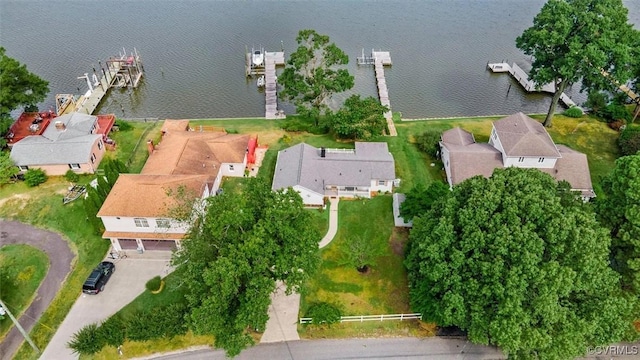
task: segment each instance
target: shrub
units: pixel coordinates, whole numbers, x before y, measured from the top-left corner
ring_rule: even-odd
[[[119,119],[118,118],[115,122],[115,125],[118,127],[119,131],[127,131],[132,129],[133,128],[131,124],[123,120]]]
[[[618,145],[620,149],[623,156],[631,155],[635,155],[640,149],[640,127],[627,127],[620,135],[618,139]]]
[[[333,304],[326,302],[317,302],[310,305],[307,311],[307,317],[312,318],[312,324],[316,325],[327,324],[329,325],[340,322],[341,317],[342,313],[339,307]]]
[[[606,93],[600,92],[590,92],[586,101],[585,106],[591,109],[594,114],[601,116],[601,112],[606,106],[609,101],[609,97]]]
[[[187,330],[185,315],[187,311],[187,307],[181,303],[174,303],[164,307],[151,309],[144,311],[138,311],[126,320],[126,331],[128,340],[141,341],[162,338],[170,338],[177,335],[185,334]]]
[[[425,152],[436,159],[440,150],[439,144],[441,137],[441,131],[429,130],[418,136],[416,138],[417,145],[419,149]]]
[[[618,131],[619,131],[625,126],[625,122],[621,120],[616,120],[607,124],[612,129]]]
[[[602,114],[603,118],[608,122],[611,122],[617,120],[623,120],[627,122],[631,120],[631,114],[624,105],[613,104],[609,104],[603,109]]]
[[[78,182],[79,178],[79,175],[72,170],[70,169],[64,174],[65,179],[73,183],[74,183]]]
[[[145,286],[147,290],[154,292],[159,290],[162,284],[162,280],[160,276],[156,276],[148,281]]]
[[[584,115],[582,109],[576,106],[572,106],[564,112],[564,115],[570,117],[575,118],[579,118],[583,116]]]
[[[46,182],[47,178],[47,176],[44,170],[40,169],[29,169],[24,175],[24,180],[28,187],[34,187]]]
[[[285,144],[290,144],[292,140],[291,136],[287,135],[289,134],[284,134],[280,141]]]
[[[102,337],[98,327],[95,323],[85,326],[73,335],[71,340],[67,344],[68,347],[72,349],[74,353],[85,355],[90,355],[99,352],[105,344],[104,338]]]
[[[122,344],[126,337],[126,326],[123,317],[117,314],[110,317],[106,320],[100,325],[99,330],[101,336],[106,345],[110,345],[116,347]]]

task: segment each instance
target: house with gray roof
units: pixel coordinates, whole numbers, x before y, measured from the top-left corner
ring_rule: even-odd
[[[41,135],[30,135],[12,145],[10,157],[23,173],[32,168],[39,168],[46,171],[47,175],[63,175],[70,169],[78,173],[94,173],[105,153],[105,146],[103,140],[103,135],[99,133],[98,119],[96,116],[78,113],[71,113],[55,118],[54,122],[47,127]]]
[[[395,178],[395,165],[393,157],[389,151],[386,142],[355,142],[355,149],[341,149],[317,148],[304,143],[298,144],[278,152],[275,172],[272,187],[273,191],[291,187],[301,195],[305,205],[312,206],[323,206],[325,197],[361,197],[370,198],[373,192],[388,192],[392,191]]]
[[[441,153],[448,183],[452,186],[474,176],[481,175],[489,178],[496,168],[513,166],[525,168],[536,168],[551,175],[559,181],[564,180],[568,182],[574,191],[579,191],[585,200],[596,196],[593,189],[586,155],[563,145],[556,145],[541,123],[520,112],[494,122],[489,143],[477,143],[472,134],[459,128],[454,128],[443,133],[440,142]]]

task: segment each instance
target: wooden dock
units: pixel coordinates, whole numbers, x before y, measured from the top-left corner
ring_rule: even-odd
[[[374,65],[374,69],[376,78],[378,93],[381,104],[388,107],[389,111],[385,112],[384,116],[387,122],[388,134],[390,136],[397,136],[397,131],[394,124],[392,114],[388,91],[384,71],[384,66],[388,66],[392,65],[390,54],[390,52],[376,51],[372,51],[370,56],[365,56],[363,51],[362,57],[357,57],[357,61],[358,65]]]
[[[264,89],[265,87],[265,119],[282,119],[286,118],[284,111],[278,109],[277,96],[277,80],[276,67],[285,65],[285,60],[284,51],[278,52],[264,52],[264,66],[255,66],[252,64],[251,53],[246,53],[246,76],[264,76],[265,80]]]
[[[529,80],[528,74],[514,62],[512,65],[503,62],[501,63],[488,63],[487,66],[493,73],[503,73],[508,72],[527,92],[544,92],[554,94],[555,92],[555,84],[551,83],[543,85],[542,87],[538,88],[533,81]],[[569,96],[564,93],[562,93],[559,100],[568,107],[578,106]]]

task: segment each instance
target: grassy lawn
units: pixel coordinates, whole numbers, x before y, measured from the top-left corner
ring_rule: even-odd
[[[8,270],[8,274],[14,282],[15,286],[8,288],[0,288],[0,297],[13,314],[18,318],[33,300],[36,292],[42,281],[46,275],[49,267],[49,262],[48,258],[44,252],[32,246],[19,244],[0,246],[0,267]],[[5,315],[5,319],[0,321],[0,340],[4,337],[13,324],[9,317]]]
[[[130,173],[139,173],[143,167],[148,156],[148,152],[146,143],[148,139],[153,139],[156,144],[160,138],[160,131],[162,123],[157,121],[151,122],[130,122],[132,129],[124,131],[111,132],[110,137],[115,140],[117,145],[115,152],[109,153],[109,156],[113,156],[124,162],[128,167]]]

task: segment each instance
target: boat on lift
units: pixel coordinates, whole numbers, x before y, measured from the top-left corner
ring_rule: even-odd
[[[257,85],[258,87],[262,87],[265,86],[265,78],[263,74],[262,76],[260,76],[257,80]]]
[[[264,62],[264,48],[259,48],[261,49],[252,49],[252,65],[256,67],[258,67],[263,66]]]

